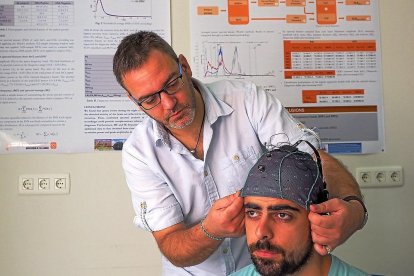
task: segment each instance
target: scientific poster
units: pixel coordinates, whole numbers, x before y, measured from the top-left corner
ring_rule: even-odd
[[[221,79],[242,79],[251,80],[277,96],[293,116],[317,132],[323,141],[322,145],[329,153],[350,154],[373,153],[384,151],[383,104],[380,37],[378,3],[371,0],[345,0],[341,1],[329,0],[259,0],[255,1],[239,0],[218,1],[194,0],[191,4],[191,32],[192,68],[194,76],[208,83]]]
[[[41,152],[87,152],[97,150],[119,150],[131,131],[144,115],[128,100],[123,89],[117,84],[112,72],[112,58],[121,39],[128,34],[141,30],[155,31],[171,43],[170,10],[170,0],[104,0],[26,1],[0,0],[0,153]]]

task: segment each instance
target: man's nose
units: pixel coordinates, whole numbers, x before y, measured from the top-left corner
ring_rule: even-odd
[[[164,109],[173,109],[173,108],[176,104],[177,101],[174,95],[171,95],[164,91],[163,90],[160,94],[161,103]]]
[[[273,230],[271,226],[266,219],[262,219],[258,222],[256,230],[256,236],[259,240],[264,239],[269,239],[273,238]]]

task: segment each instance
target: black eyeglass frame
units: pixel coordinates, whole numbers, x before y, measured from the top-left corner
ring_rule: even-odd
[[[183,87],[184,83],[182,78],[183,76],[183,71],[182,66],[180,62],[178,62],[179,70],[179,76],[173,79],[164,85],[164,87],[158,91],[150,95],[146,96],[143,100],[139,101],[129,92],[128,93],[131,98],[134,102],[145,110],[150,110],[154,108],[160,104],[161,102],[161,98],[160,93],[164,92],[169,95],[173,95],[176,93]],[[143,104],[145,101],[151,97],[155,97],[153,96],[158,96],[158,100],[159,100],[155,105],[149,108],[144,107]],[[168,91],[167,87],[179,79],[181,79],[181,83],[179,87],[175,90],[171,92],[172,91]]]

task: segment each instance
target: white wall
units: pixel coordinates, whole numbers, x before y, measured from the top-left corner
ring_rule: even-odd
[[[46,276],[65,275],[161,275],[160,256],[151,235],[135,228],[132,224],[133,212],[129,195],[122,172],[119,153],[98,153],[87,154],[23,154],[0,155],[0,275],[41,275]],[[414,147],[411,139],[414,135],[410,100],[414,100],[413,92],[414,82],[413,72],[414,68],[414,25],[413,21],[414,1],[408,0],[380,1],[384,87],[386,146],[386,153],[361,156],[339,156],[353,173],[357,166],[402,165],[404,169],[405,185],[399,188],[377,189],[363,189],[371,217],[363,231],[359,231],[342,246],[335,250],[335,254],[368,271],[390,275],[411,275],[414,270],[414,239],[412,235],[414,224],[412,211],[414,191],[413,183],[414,177]],[[17,182],[19,174],[36,173],[55,173],[70,172],[72,188],[69,196],[22,196],[17,194]],[[190,39],[188,23],[188,1],[172,0],[173,47],[190,58]]]

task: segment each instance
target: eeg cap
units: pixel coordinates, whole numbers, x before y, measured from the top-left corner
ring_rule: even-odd
[[[318,152],[315,150],[317,161],[314,160],[310,154],[299,150],[295,146],[289,145],[284,145],[279,148],[274,149],[263,154],[255,165],[250,171],[244,187],[241,192],[240,196],[255,196],[277,198],[291,200],[309,211],[309,205],[320,203],[327,199],[327,193],[323,179],[321,164]]]

